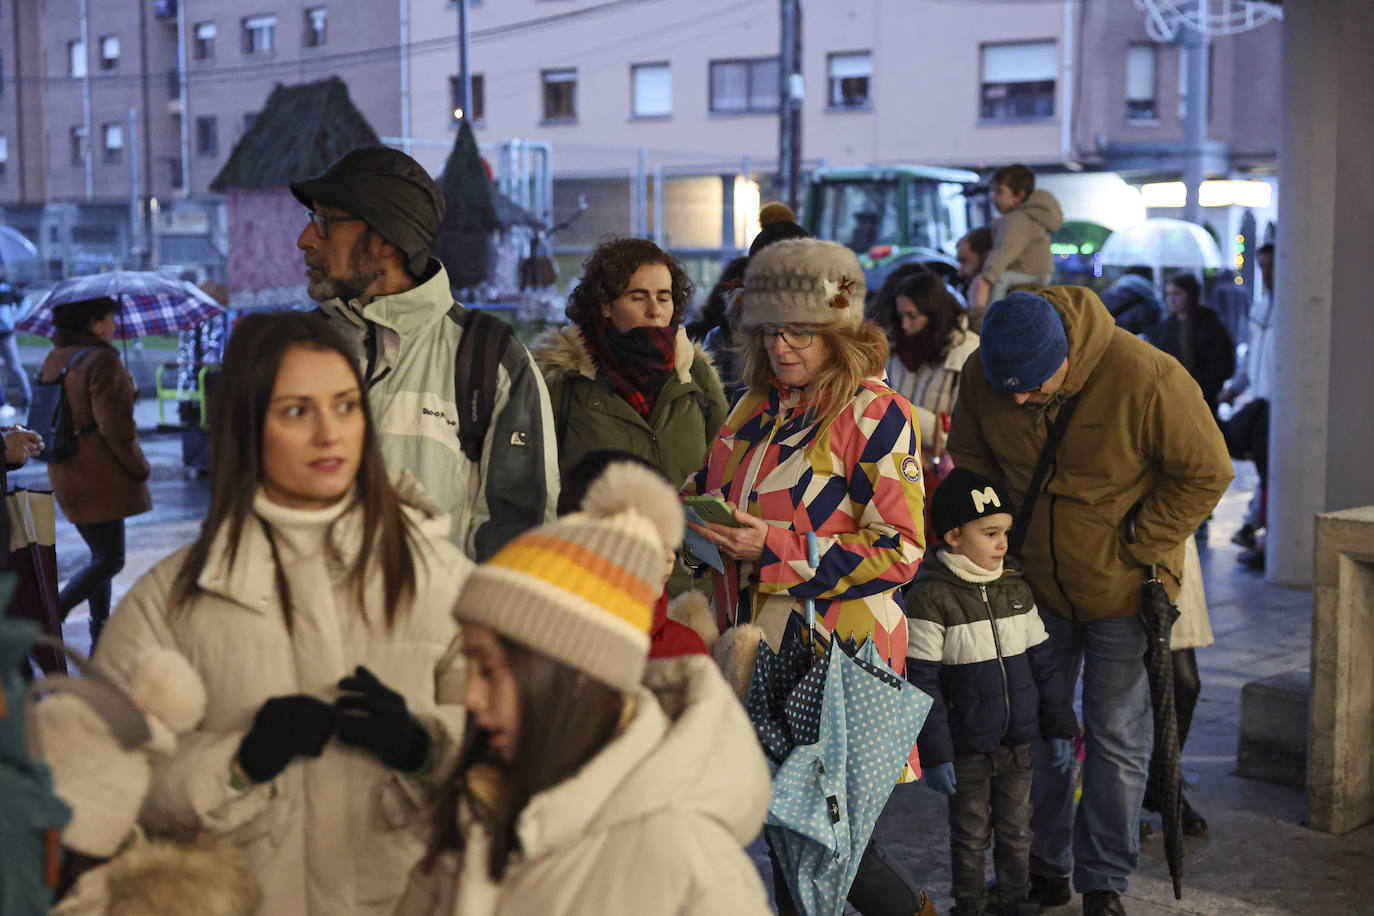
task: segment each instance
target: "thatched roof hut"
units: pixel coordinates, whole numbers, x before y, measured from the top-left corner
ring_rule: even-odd
[[[304,265],[295,242],[305,223],[305,214],[287,186],[292,181],[320,173],[350,149],[381,143],[378,135],[360,111],[351,102],[346,84],[336,76],[319,82],[290,86],[277,85],[210,185],[212,190],[225,194],[229,229],[228,286],[232,308],[271,307],[306,303]]]

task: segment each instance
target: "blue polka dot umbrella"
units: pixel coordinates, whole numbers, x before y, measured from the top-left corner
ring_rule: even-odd
[[[150,335],[174,334],[196,326],[224,310],[212,297],[192,284],[157,273],[116,270],[94,275],[71,278],[60,282],[34,305],[16,324],[17,329],[51,337],[55,335],[52,309],[89,300],[107,298],[117,300],[121,305],[116,335],[117,339],[132,339]]]

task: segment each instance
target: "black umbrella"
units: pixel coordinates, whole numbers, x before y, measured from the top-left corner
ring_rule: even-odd
[[[1170,646],[1170,632],[1180,613],[1169,599],[1155,565],[1150,565],[1150,579],[1143,585],[1141,619],[1148,639],[1144,657],[1148,677],[1154,716],[1154,743],[1147,783],[1147,795],[1157,803],[1162,816],[1165,850],[1176,899],[1181,899],[1181,883],[1183,852],[1181,764],[1174,692],[1174,677]]]

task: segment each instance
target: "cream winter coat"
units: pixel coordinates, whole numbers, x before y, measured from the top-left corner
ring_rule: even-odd
[[[517,827],[522,853],[512,860],[500,886],[488,880],[485,831],[475,825],[468,827],[468,855],[444,854],[427,875],[418,865],[395,916],[728,916],[764,916],[771,913],[757,870],[742,848],[759,833],[770,796],[770,776],[753,730],[740,704],[709,657],[693,656],[650,662],[632,719],[602,752],[572,777],[533,798],[520,816]]]
[[[968,328],[967,319],[961,316],[959,327],[951,331],[949,348],[944,357],[936,361],[923,363],[915,372],[908,370],[897,355],[892,355],[887,364],[887,378],[892,389],[908,399],[915,409],[914,418],[918,424],[923,454],[932,460],[939,456],[935,449],[937,424],[940,414],[951,414],[958,394],[959,378],[966,360],[979,346],[979,336]],[[944,438],[942,430],[939,439]]]
[[[454,769],[466,711],[461,707],[465,672],[450,607],[472,565],[447,539],[447,519],[407,474],[395,481],[409,517],[418,524],[417,599],[388,632],[383,614],[381,575],[369,575],[366,606],[360,609],[340,567],[325,552],[325,533],[331,522],[344,557],[353,555],[361,541],[361,512],[340,504],[321,510],[292,510],[269,502],[259,493],[233,563],[228,559],[228,531],[218,531],[198,583],[202,591],[186,607],[172,607],[170,592],[186,551],[174,553],[139,580],[112,616],[99,645],[96,663],[126,683],[130,667],[148,645],[171,645],[187,657],[205,683],[209,705],[199,729],[182,736],[177,754],[156,769],[140,819],[151,835],[216,833],[234,840],[265,892],[260,916],[329,916],[391,913],[410,868],[423,852],[431,792]],[[433,739],[433,768],[421,780],[389,769],[368,752],[333,740],[319,758],[296,757],[274,780],[238,792],[230,785],[230,764],[259,707],[269,698],[303,692],[331,702],[338,696],[337,682],[361,664],[402,696]],[[259,520],[271,529],[293,601],[293,630],[287,631],[274,583],[272,551]]]

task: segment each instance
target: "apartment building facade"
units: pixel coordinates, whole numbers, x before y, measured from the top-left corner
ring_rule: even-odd
[[[21,0],[0,5],[0,206],[5,221],[35,239],[50,276],[135,264],[181,265],[219,277],[227,243],[222,205],[208,186],[274,85],[308,82],[342,73],[355,102],[381,134],[399,133],[402,119],[397,104],[403,67],[398,0]]]
[[[1180,45],[1150,41],[1144,14],[1129,3],[950,3],[937,0],[830,0],[802,4],[802,147],[806,166],[916,163],[984,170],[1017,160],[1052,175],[1056,190],[1081,182],[1083,205],[1102,199],[1104,171],[1133,184],[1179,177],[1184,165]],[[775,195],[771,180],[777,169],[780,19],[778,0],[598,2],[594,0],[472,0],[469,19],[472,98],[468,109],[481,143],[521,136],[553,146],[556,217],[571,211],[580,196],[591,204],[589,215],[560,237],[562,244],[586,245],[605,232],[655,233],[674,248],[729,247],[750,233],[741,219],[731,234],[729,213],[742,185],[755,186],[754,197]],[[1271,174],[1276,164],[1279,25],[1273,22],[1245,34],[1217,38],[1212,42],[1208,167],[1212,175]],[[450,48],[418,48],[410,56],[413,152],[429,167],[438,169],[455,127],[457,57]],[[426,36],[456,35],[456,3],[414,4],[411,27]],[[653,212],[661,195],[665,217]]]

